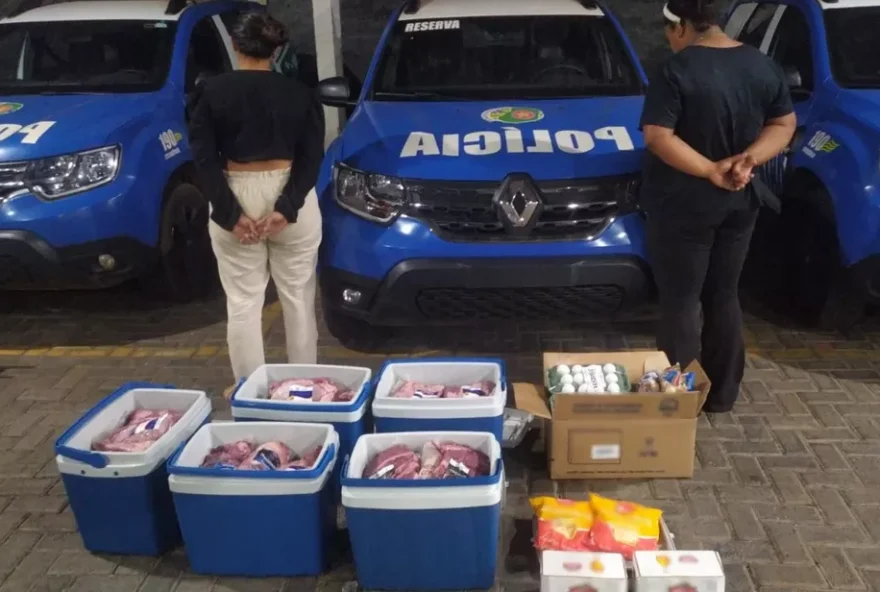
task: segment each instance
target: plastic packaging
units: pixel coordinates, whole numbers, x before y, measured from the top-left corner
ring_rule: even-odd
[[[614,500],[591,494],[590,504],[594,513],[591,538],[595,550],[621,554],[627,559],[631,559],[635,551],[649,551],[659,549],[661,510],[634,503]]]
[[[535,547],[540,550],[573,551],[589,551],[594,550],[591,534],[594,518],[590,502],[586,501],[575,501],[550,497],[537,497],[530,500],[532,507],[536,514],[537,524],[535,543]]]

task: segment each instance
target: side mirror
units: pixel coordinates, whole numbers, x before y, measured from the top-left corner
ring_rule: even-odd
[[[317,88],[320,99],[324,105],[332,107],[352,107],[355,103],[351,98],[351,92],[348,80],[344,77],[333,77],[319,82]]]
[[[788,85],[790,90],[794,91],[799,90],[803,90],[803,82],[801,74],[796,68],[789,66],[784,69],[784,73],[787,85]]]

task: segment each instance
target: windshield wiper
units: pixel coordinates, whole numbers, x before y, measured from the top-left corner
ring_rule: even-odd
[[[456,101],[463,101],[474,100],[467,98],[453,96],[437,92],[423,91],[399,92],[376,91],[373,96],[378,99],[383,98],[428,99]]]

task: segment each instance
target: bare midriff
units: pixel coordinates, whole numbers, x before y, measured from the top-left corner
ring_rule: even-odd
[[[279,159],[277,160],[271,160],[242,163],[227,160],[225,168],[229,171],[239,171],[258,172],[288,169],[292,167],[292,161],[288,160]]]

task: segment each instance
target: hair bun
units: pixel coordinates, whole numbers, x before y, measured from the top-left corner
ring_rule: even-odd
[[[260,35],[266,43],[276,48],[288,42],[288,35],[285,27],[277,20],[267,14],[263,14],[264,18],[260,31]]]
[[[236,50],[249,57],[260,59],[270,58],[277,48],[285,44],[288,40],[287,31],[283,24],[262,10],[245,11],[239,18],[231,31],[232,42]]]

